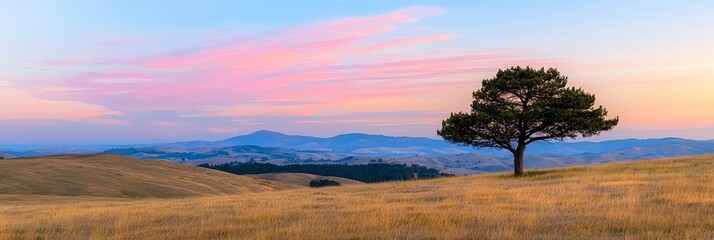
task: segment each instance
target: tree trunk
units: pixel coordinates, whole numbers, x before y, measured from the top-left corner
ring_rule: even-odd
[[[524,167],[523,165],[524,155],[526,147],[523,145],[519,144],[519,145],[514,153],[513,152],[514,158],[514,175],[516,176],[520,176],[524,175]]]

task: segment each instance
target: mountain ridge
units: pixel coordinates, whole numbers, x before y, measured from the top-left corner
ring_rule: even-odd
[[[182,142],[163,144],[157,145],[164,147],[178,147],[189,148],[212,147],[222,147],[246,145],[252,145],[264,147],[283,147],[298,150],[323,151],[360,154],[363,155],[384,155],[397,156],[401,154],[393,154],[388,152],[400,152],[400,148],[408,147],[412,148],[417,147],[425,154],[441,154],[441,152],[449,154],[465,153],[469,152],[466,147],[454,145],[442,140],[420,137],[393,136],[359,133],[352,133],[342,134],[331,137],[319,137],[295,135],[290,135],[278,132],[266,130],[260,130],[253,133],[231,137],[223,140],[213,141],[198,141]],[[411,155],[411,150],[409,154],[402,154],[404,156]]]
[[[291,135],[265,130],[261,130],[248,134],[235,136],[217,141],[197,141],[170,143],[147,146],[129,145],[124,147],[118,146],[102,150],[104,152],[145,159],[164,159],[194,165],[204,163],[217,164],[235,161],[241,162],[254,161],[278,164],[319,163],[330,164],[363,164],[375,162],[387,162],[403,164],[414,163],[441,170],[463,174],[499,171],[505,171],[512,167],[512,155],[509,151],[493,149],[478,149],[455,145],[442,140],[419,137],[399,137],[358,133],[341,134],[331,137],[319,137]],[[526,151],[526,167],[556,167],[577,164],[596,164],[615,161],[626,161],[650,158],[671,157],[714,153],[714,140],[697,140],[670,137],[660,138],[638,139],[634,138],[598,141],[537,142],[529,145]],[[74,147],[67,150],[73,152],[81,151],[82,148]],[[36,155],[45,154],[51,151],[36,151]],[[23,156],[15,152],[10,152],[14,156]]]
[[[203,141],[203,147],[214,146],[221,146],[254,145],[264,147],[283,147],[298,150],[323,151],[349,153],[358,155],[400,157],[427,155],[452,155],[470,153],[477,153],[500,156],[510,156],[508,152],[504,150],[483,148],[479,149],[450,143],[444,140],[421,137],[391,136],[375,134],[355,133],[340,134],[330,137],[318,137],[286,134],[267,130],[260,130],[249,134],[241,135],[217,141]],[[714,140],[696,140],[672,137],[664,138],[648,138],[644,139],[632,138],[596,141],[537,142],[528,146],[527,153],[537,154],[554,153],[564,155],[574,155],[588,153],[600,153],[638,146],[652,146],[678,144],[714,144]],[[170,146],[175,144],[166,144]]]

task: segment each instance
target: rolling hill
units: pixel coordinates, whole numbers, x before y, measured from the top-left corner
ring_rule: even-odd
[[[132,148],[124,149],[113,149],[105,152],[140,158],[150,158],[178,161],[194,165],[203,163],[218,164],[236,161],[240,162],[253,161],[264,162],[282,165],[286,164],[309,163],[365,164],[379,162],[405,164],[417,164],[459,175],[489,172],[509,171],[513,168],[512,155],[494,154],[469,153],[450,155],[422,155],[397,158],[386,156],[377,156],[332,152],[326,152],[303,150],[296,150],[280,147],[238,146],[214,148],[202,148],[190,150],[178,150],[174,147],[157,147]],[[672,138],[665,139],[649,139],[641,140],[631,139],[597,142],[580,142],[538,143],[531,145],[526,153],[525,166],[531,168],[558,167],[573,165],[601,164],[616,161],[622,161],[706,154],[714,153],[714,141],[700,141]]]
[[[284,189],[285,185],[227,173],[165,161],[140,160],[126,157],[104,154],[93,154],[91,155],[59,155],[10,159],[0,160],[0,194],[15,194],[79,196],[124,197],[176,197],[236,194]]]
[[[145,159],[160,159],[186,163],[192,165],[196,165],[204,163],[215,164],[226,163],[236,161],[241,162],[252,161],[267,162],[279,164],[283,164],[313,162],[338,162],[339,160],[355,155],[330,152],[308,151],[302,151],[279,147],[263,147],[252,145],[243,145],[241,146],[219,147],[208,147],[193,149],[176,148],[167,146],[132,148],[118,148],[105,151],[102,153],[112,154]]]
[[[10,158],[15,157],[12,154],[4,152],[0,152],[0,158]]]
[[[619,149],[609,150],[615,146],[606,146],[610,143],[590,143],[584,145],[606,145],[595,149],[593,153],[582,153],[571,155],[557,154],[560,152],[546,153],[538,149],[526,153],[524,165],[528,168],[548,168],[575,165],[586,165],[599,164],[622,161],[631,161],[645,159],[698,155],[714,153],[714,145],[710,142],[679,139],[672,139],[663,143],[658,141],[644,140],[642,144],[622,144]],[[446,156],[421,156],[405,158],[390,159],[386,162],[403,163],[413,163],[460,175],[477,173],[509,171],[513,169],[512,156],[492,156],[475,153]],[[573,143],[573,145],[580,145],[584,143]]]
[[[258,174],[244,175],[247,176],[252,177],[257,179],[261,179],[273,182],[299,187],[309,187],[310,181],[318,179],[327,179],[332,180],[338,182],[343,186],[365,184],[365,183],[358,181],[350,179],[338,177],[328,176],[323,176],[310,174],[300,173],[267,173],[265,174]]]
[[[299,188],[281,191],[268,191],[235,195],[187,197],[166,199],[141,199],[11,195],[0,194],[0,239],[285,239],[373,239],[714,239],[714,155],[549,169],[527,170],[524,177],[514,177],[509,173],[480,174],[471,176],[322,188]]]

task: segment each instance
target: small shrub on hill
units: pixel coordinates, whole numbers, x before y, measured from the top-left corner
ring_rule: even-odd
[[[315,179],[310,182],[310,187],[320,187],[335,186],[339,186],[342,185],[338,182],[333,180],[327,179]]]

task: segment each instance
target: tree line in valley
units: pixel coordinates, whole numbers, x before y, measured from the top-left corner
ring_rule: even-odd
[[[257,174],[282,172],[295,173],[303,173],[319,175],[342,177],[368,183],[403,180],[436,178],[444,176],[454,176],[446,173],[440,173],[438,170],[415,164],[408,165],[404,164],[396,164],[380,163],[353,165],[335,164],[302,164],[280,165],[250,161],[251,162],[234,162],[215,165],[205,164],[201,164],[197,166],[228,172],[235,174]]]
[[[309,184],[309,186],[314,188],[321,187],[335,186],[339,186],[342,185],[338,182],[333,180],[327,179],[313,179]]]

